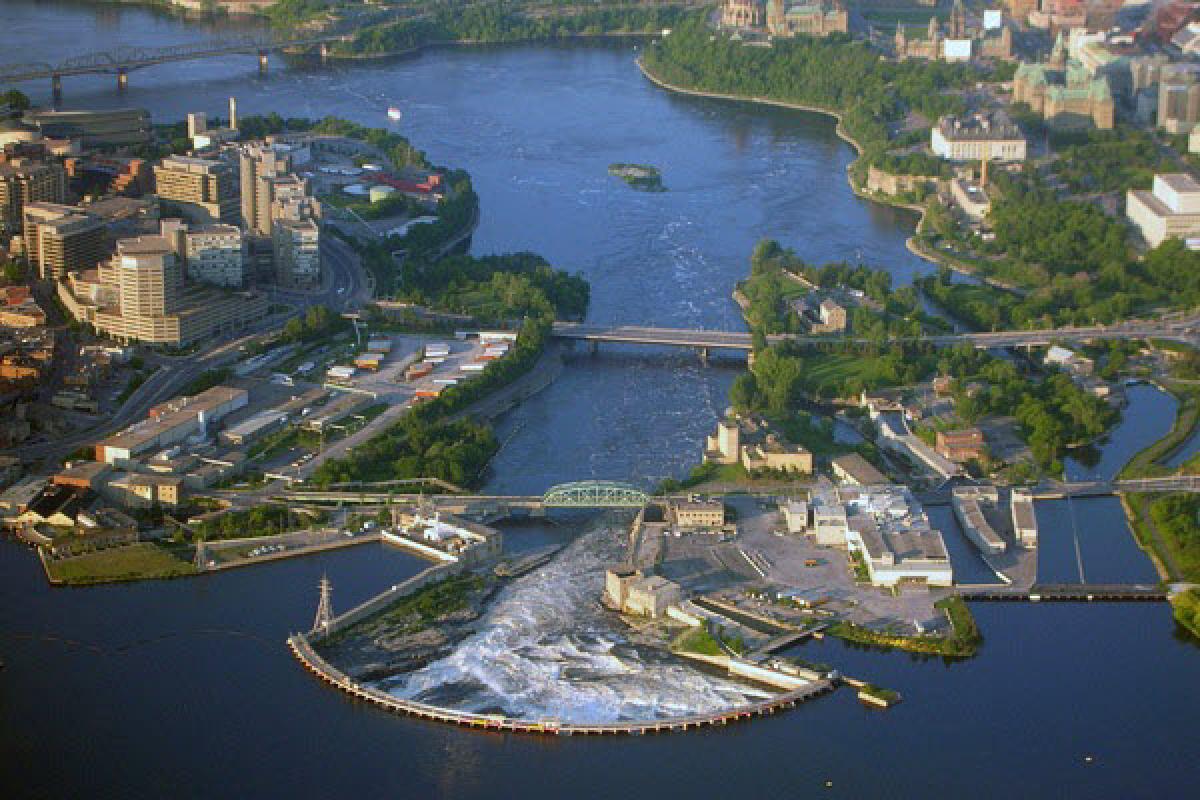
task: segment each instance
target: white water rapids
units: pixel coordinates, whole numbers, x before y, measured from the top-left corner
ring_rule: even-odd
[[[660,651],[630,643],[625,625],[599,606],[605,566],[616,561],[618,550],[615,530],[600,528],[585,533],[548,565],[515,581],[500,593],[482,621],[481,629],[463,640],[451,654],[412,673],[379,685],[396,696],[481,713],[499,713],[516,718],[537,719],[550,718],[573,723],[595,723],[683,716],[735,706],[767,695],[759,690],[698,671]]]

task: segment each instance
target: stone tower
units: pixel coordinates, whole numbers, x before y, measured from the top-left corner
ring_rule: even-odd
[[[767,0],[766,13],[766,22],[768,31],[773,34],[778,35],[787,35],[786,22],[786,11],[784,0]]]
[[[954,39],[962,39],[967,38],[967,26],[966,13],[961,0],[955,0],[948,22],[948,37]]]

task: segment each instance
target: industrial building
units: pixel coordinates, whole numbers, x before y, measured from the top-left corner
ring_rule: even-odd
[[[665,616],[669,607],[680,603],[684,600],[683,587],[663,577],[655,575],[647,576],[640,570],[619,569],[606,571],[604,600],[609,606],[623,613],[656,618]]]
[[[1026,489],[1014,489],[1011,498],[1011,512],[1014,535],[1017,542],[1023,549],[1035,549],[1038,544],[1038,525],[1032,494]]]
[[[835,457],[831,461],[831,466],[834,477],[843,483],[864,486],[880,485],[889,483],[888,478],[858,453],[850,453]]]
[[[802,446],[784,441],[778,434],[771,430],[766,420],[758,417],[726,417],[718,422],[717,431],[706,439],[704,461],[722,464],[740,464],[749,472],[767,470],[810,474],[813,470],[813,457],[811,451]]]
[[[719,528],[725,524],[725,514],[724,503],[719,499],[707,499],[694,498],[685,500],[674,500],[669,503],[669,509],[672,522],[677,528],[684,529],[707,528]]]
[[[248,402],[248,392],[243,389],[221,386],[216,386],[192,397],[181,397],[153,409],[149,418],[95,444],[95,459],[116,466],[123,466],[134,459],[152,451],[165,448],[195,436],[206,438],[211,433],[210,427],[226,415],[246,406]]]
[[[985,513],[985,507],[996,508],[999,502],[999,491],[993,486],[970,486],[953,489],[951,503],[955,514],[965,535],[984,555],[998,555],[1007,551],[1007,543],[997,532]]]
[[[953,570],[941,533],[930,526],[928,518],[909,490],[902,486],[880,486],[868,488],[831,488],[814,491],[812,497],[814,534],[819,544],[846,548],[862,557],[873,585],[891,587],[901,583],[920,583],[932,586],[950,586],[953,582]]]

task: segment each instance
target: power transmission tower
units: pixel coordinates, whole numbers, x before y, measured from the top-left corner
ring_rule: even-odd
[[[326,575],[323,575],[319,584],[320,596],[318,607],[311,633],[327,632],[333,617],[331,598],[332,586]]]

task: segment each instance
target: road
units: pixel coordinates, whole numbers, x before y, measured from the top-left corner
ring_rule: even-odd
[[[892,338],[888,342],[923,342],[938,346],[949,346],[966,342],[982,348],[1047,345],[1058,342],[1077,342],[1100,339],[1129,339],[1164,338],[1200,346],[1200,313],[1168,315],[1156,320],[1131,320],[1113,325],[1073,326],[1052,329],[954,333]],[[597,342],[676,346],[719,349],[751,350],[753,346],[753,336],[747,332],[661,328],[625,325],[611,326],[556,322],[552,334],[561,339]],[[767,337],[770,343],[793,342],[847,342],[871,344],[871,339],[799,334],[776,334]]]
[[[293,310],[268,316],[248,329],[218,339],[200,353],[178,356],[151,353],[146,361],[159,367],[142,385],[138,387],[118,410],[101,424],[54,441],[23,445],[14,451],[23,461],[57,463],[79,448],[112,434],[146,416],[150,408],[175,396],[186,386],[205,372],[232,364],[241,358],[240,348],[254,338],[272,330],[277,330],[290,318],[312,305],[325,305],[341,313],[356,310],[371,299],[369,280],[356,253],[345,243],[331,236],[322,238],[323,262],[326,266],[322,287],[314,291],[276,290],[272,291],[272,302],[294,306]]]

